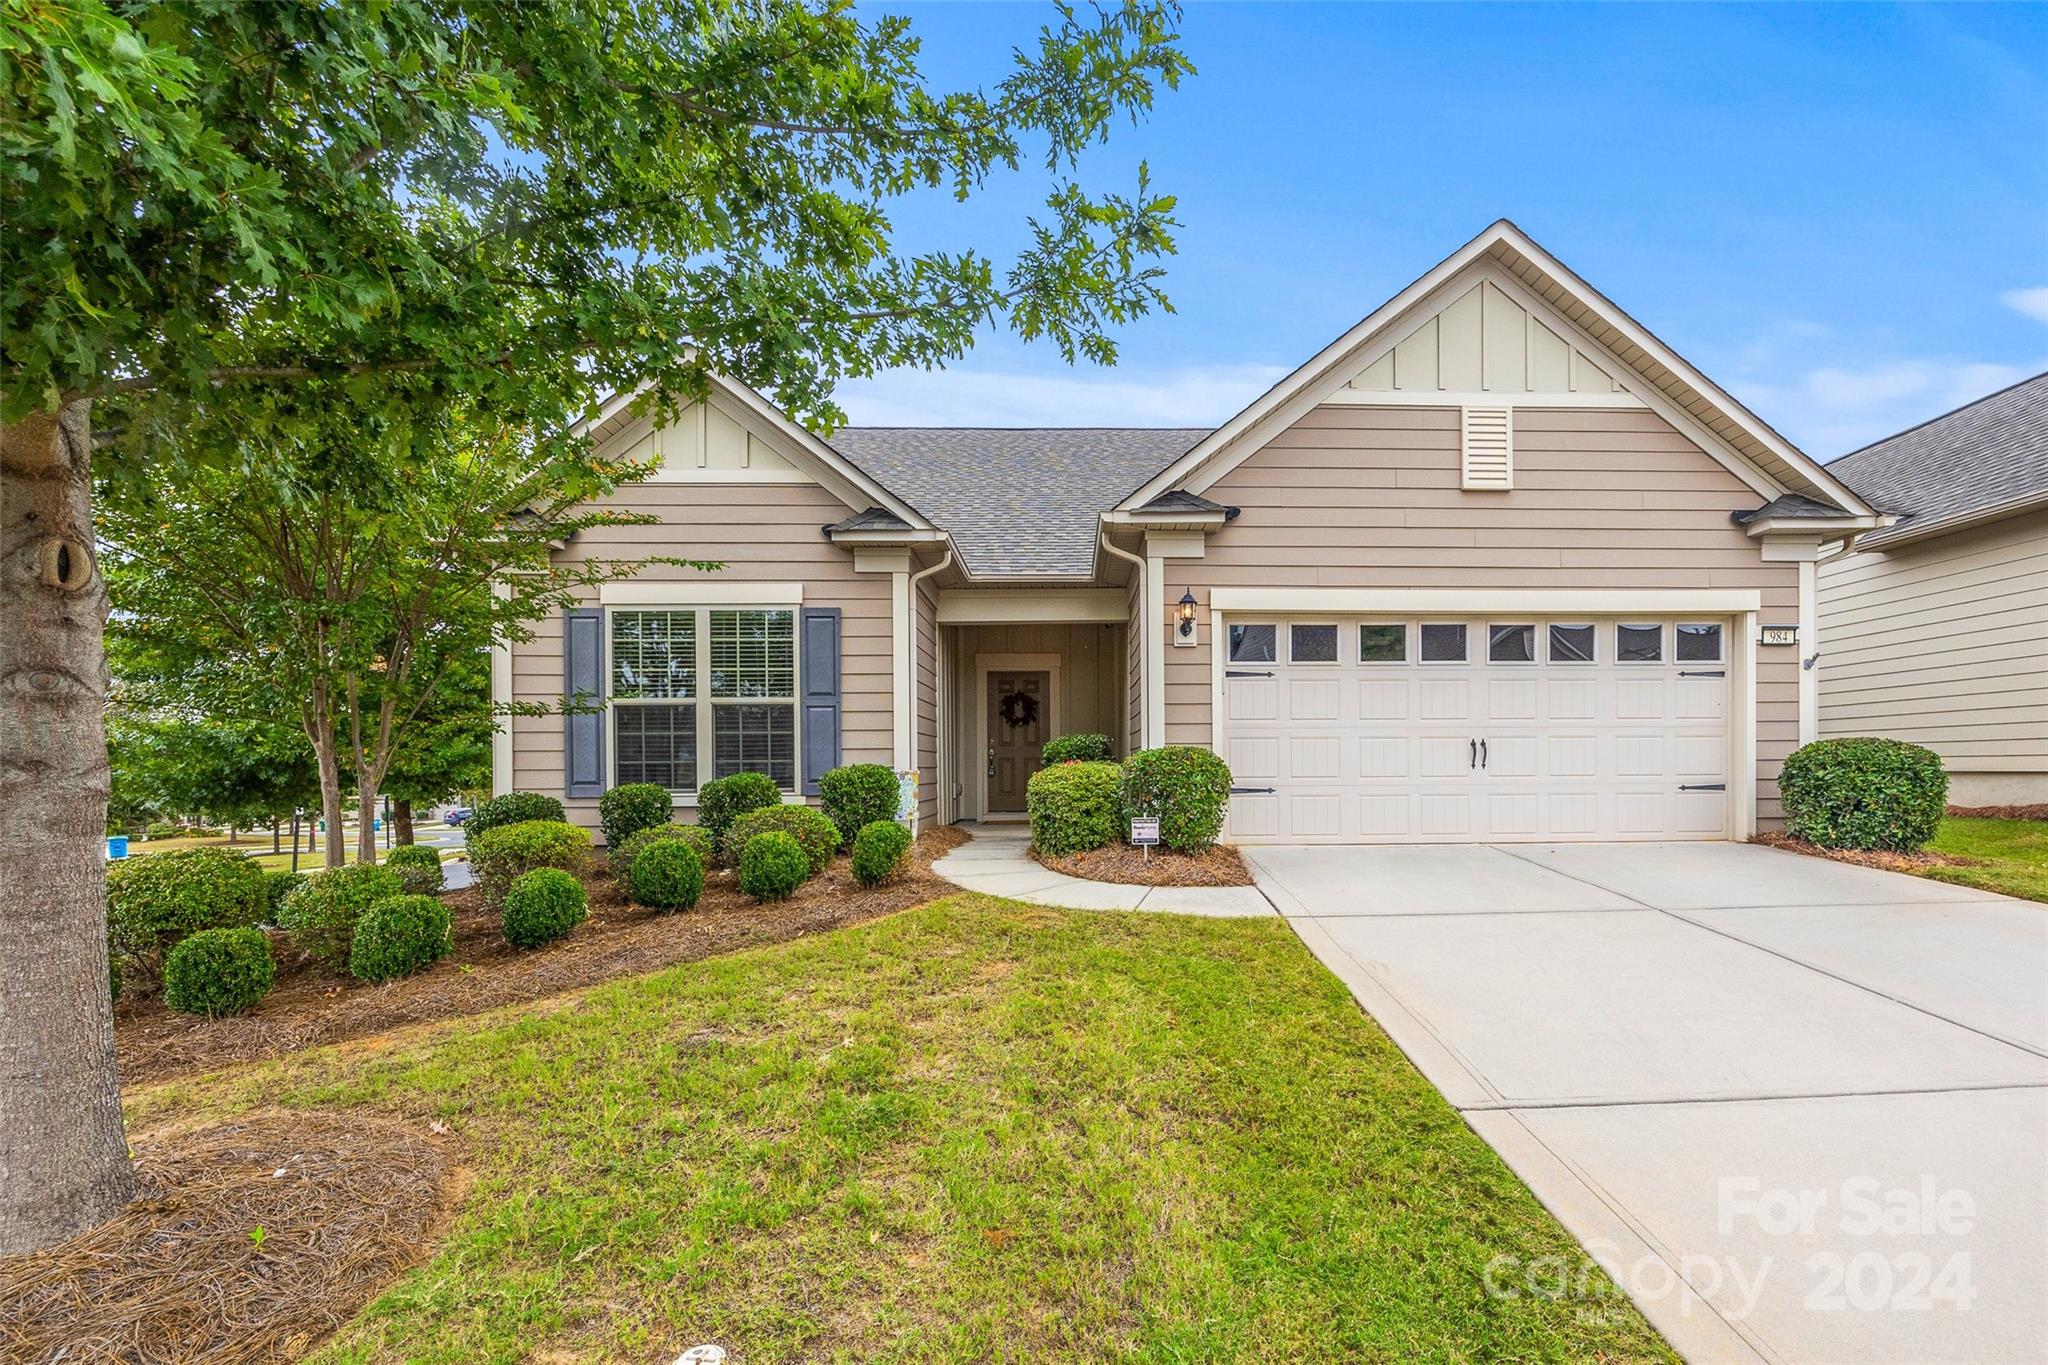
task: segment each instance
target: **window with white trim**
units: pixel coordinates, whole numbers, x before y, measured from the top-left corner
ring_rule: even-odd
[[[1232,624],[1228,628],[1228,661],[1232,663],[1271,663],[1276,661],[1277,627],[1271,623],[1248,624]]]
[[[796,790],[796,612],[790,608],[695,608],[615,609],[609,612],[609,687],[614,783],[654,782],[678,793],[694,792],[704,781],[745,771],[764,772],[786,791]]]
[[[1661,663],[1663,659],[1663,629],[1660,623],[1633,624],[1620,622],[1616,627],[1616,659],[1618,663]]]
[[[1717,663],[1722,661],[1722,627],[1717,623],[1678,623],[1675,628],[1675,658],[1677,662],[1710,662]]]

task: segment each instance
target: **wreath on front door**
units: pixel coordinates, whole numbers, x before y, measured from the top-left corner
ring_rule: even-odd
[[[1023,692],[1014,692],[1003,697],[999,704],[999,713],[1007,727],[1018,728],[1031,726],[1037,721],[1039,709],[1037,698]]]

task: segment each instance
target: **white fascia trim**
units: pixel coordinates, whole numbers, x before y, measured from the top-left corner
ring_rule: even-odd
[[[1606,408],[1643,409],[1649,405],[1633,392],[1598,394],[1428,390],[1359,390],[1346,384],[1321,399],[1321,405],[1386,407],[1437,406],[1453,407],[1476,406],[1534,408]]]
[[[1627,589],[1215,588],[1210,591],[1210,611],[1239,613],[1251,611],[1281,614],[1389,614],[1440,613],[1554,615],[1691,614],[1724,616],[1761,611],[1760,589]]]
[[[1209,530],[1221,528],[1230,519],[1227,512],[1174,512],[1152,513],[1112,510],[1101,515],[1102,521],[1120,529],[1149,530]]]
[[[1765,518],[1745,524],[1746,534],[1751,537],[1786,535],[1807,537],[1840,535],[1879,528],[1893,523],[1896,518],[1874,515],[1870,516]]]
[[[1078,623],[1124,623],[1128,615],[1127,592],[1117,588],[1030,588],[1008,589],[948,588],[937,590],[937,622],[942,625],[1018,624],[1071,622]]]
[[[665,581],[627,580],[602,584],[599,588],[599,606],[624,608],[680,606],[701,607],[799,606],[803,602],[804,585],[800,582],[721,582],[712,576],[700,581]]]
[[[946,545],[949,538],[941,531],[922,529],[914,529],[909,531],[859,530],[827,532],[827,537],[833,544],[843,546],[881,546],[886,547]]]

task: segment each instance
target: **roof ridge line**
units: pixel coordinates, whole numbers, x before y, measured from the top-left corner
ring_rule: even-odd
[[[1873,450],[1936,423],[2009,393],[2023,386],[2048,377],[2048,369],[2016,381],[1896,432],[1828,460],[1825,465],[1831,468],[1837,464]]]

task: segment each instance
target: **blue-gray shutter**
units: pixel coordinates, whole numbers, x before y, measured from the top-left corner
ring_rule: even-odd
[[[804,795],[819,795],[821,776],[841,763],[841,612],[839,608],[807,608],[801,610],[800,664],[802,677],[801,704],[803,754],[801,790]]]
[[[575,608],[564,611],[565,784],[564,795],[569,798],[596,798],[606,790],[605,712],[568,710],[571,705],[601,704],[605,700],[603,608]]]

